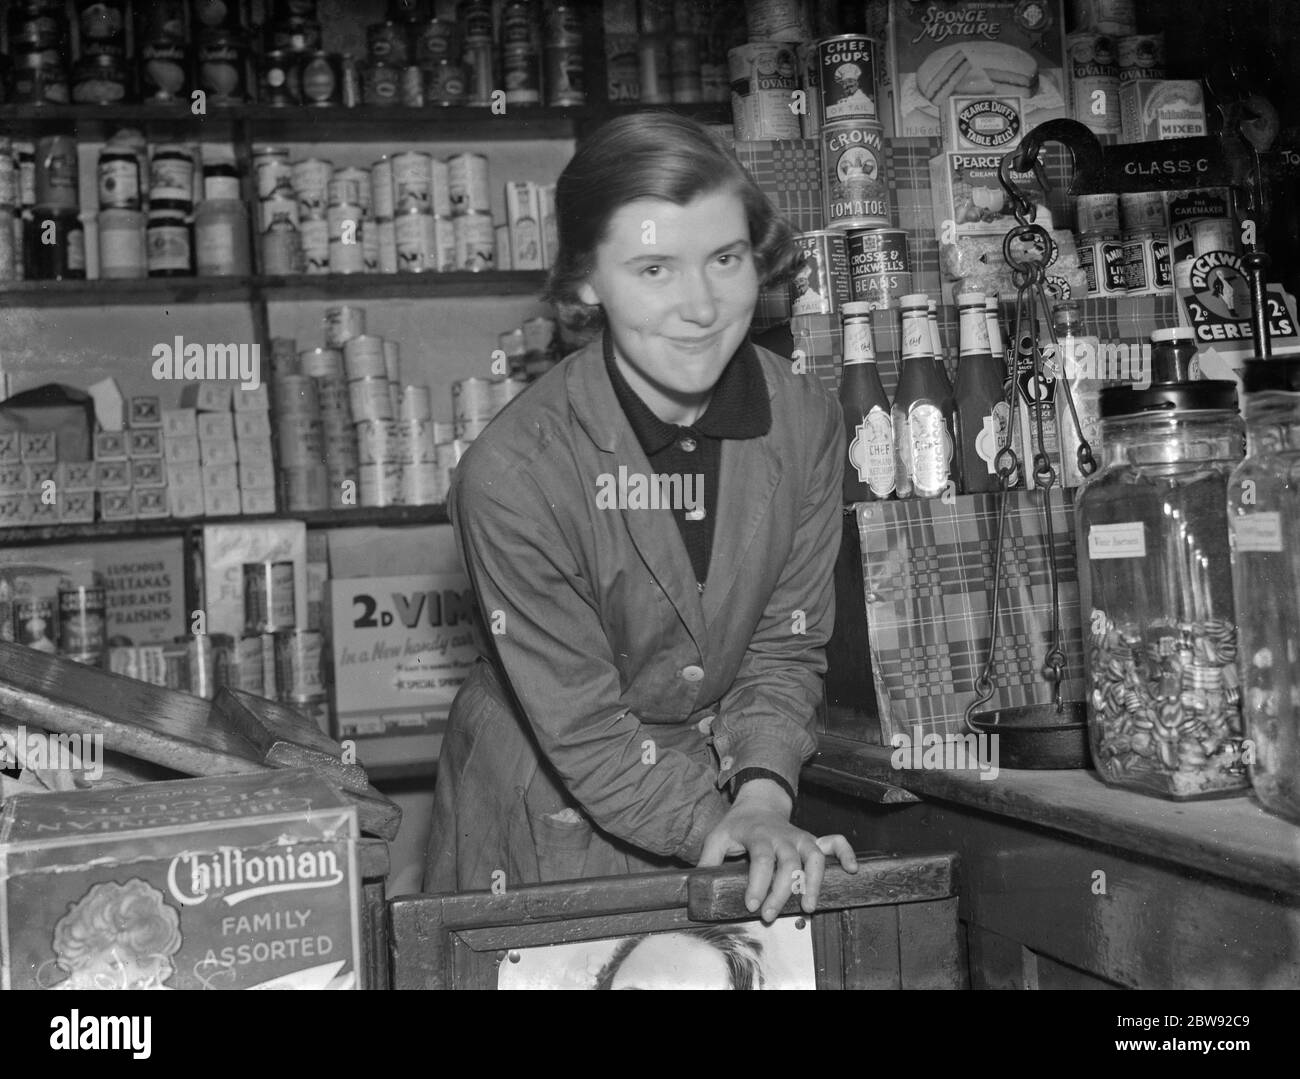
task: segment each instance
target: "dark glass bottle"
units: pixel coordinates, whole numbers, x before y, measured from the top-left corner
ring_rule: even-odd
[[[928,316],[928,299],[923,293],[902,296],[902,369],[892,411],[897,457],[896,489],[899,498],[938,496],[945,493],[953,479],[953,423],[951,394],[946,394],[935,369],[931,332]]]
[[[1004,363],[991,352],[984,298],[982,293],[965,293],[957,297],[959,316],[959,355],[955,393],[954,425],[959,486],[962,493],[980,493],[1000,490],[1001,482],[996,469],[996,456],[1005,439],[1010,413],[1004,394]]]

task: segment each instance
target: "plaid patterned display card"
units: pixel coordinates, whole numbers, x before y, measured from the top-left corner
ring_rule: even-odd
[[[955,498],[864,503],[856,506],[862,551],[870,655],[884,744],[896,733],[965,734],[963,712],[975,695],[974,684],[987,659],[994,552],[998,528],[999,495],[968,495]],[[1042,493],[1018,491],[1011,493],[1004,540],[1003,577],[994,678],[998,689],[984,710],[1050,703],[1053,689],[1040,673],[1052,632],[1052,606]],[[1085,685],[1071,493],[1053,490],[1051,497],[1053,536],[1058,572],[1063,647],[1067,662],[1063,699],[1082,701]]]

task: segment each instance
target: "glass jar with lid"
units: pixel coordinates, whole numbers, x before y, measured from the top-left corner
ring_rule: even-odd
[[[1238,648],[1225,498],[1229,476],[1243,456],[1243,430],[1233,381],[1154,382],[1149,388],[1108,387],[1101,394],[1103,465],[1080,492],[1075,506],[1087,672],[1090,743],[1094,765],[1106,783],[1175,799],[1189,799],[1245,790],[1248,782],[1244,763],[1236,661]]]
[[[1238,611],[1242,708],[1248,742],[1246,756],[1250,778],[1259,801],[1268,810],[1300,824],[1300,611],[1300,356],[1248,361],[1241,372],[1246,395],[1247,457],[1232,473],[1227,487],[1227,506],[1231,528],[1233,577]]]

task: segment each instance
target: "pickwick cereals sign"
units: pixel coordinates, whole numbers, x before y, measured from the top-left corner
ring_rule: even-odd
[[[129,787],[13,796],[0,817],[0,986],[4,989],[362,989],[355,807],[316,775],[297,770],[152,783]]]
[[[931,137],[940,135],[946,100],[953,94],[1022,98],[1024,103],[1023,130],[1028,130],[1043,122],[1067,115],[1067,86],[1064,73],[1065,51],[1062,0],[1005,0],[934,2],[890,0],[890,71],[892,76],[896,134],[902,137]]]

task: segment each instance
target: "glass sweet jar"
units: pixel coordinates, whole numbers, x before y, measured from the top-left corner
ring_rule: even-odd
[[[1101,391],[1103,465],[1078,495],[1075,507],[1088,686],[1089,735],[1093,763],[1106,783],[1179,800],[1242,791],[1249,785],[1244,761],[1237,670],[1237,639],[1225,499],[1229,476],[1243,456],[1243,427],[1233,381],[1153,382],[1149,388],[1113,387]]]
[[[1241,374],[1246,395],[1247,458],[1232,472],[1227,489],[1227,506],[1231,528],[1233,580],[1238,612],[1242,703],[1247,739],[1246,759],[1252,784],[1260,803],[1271,812],[1300,824],[1300,437],[1300,357],[1247,361]]]

